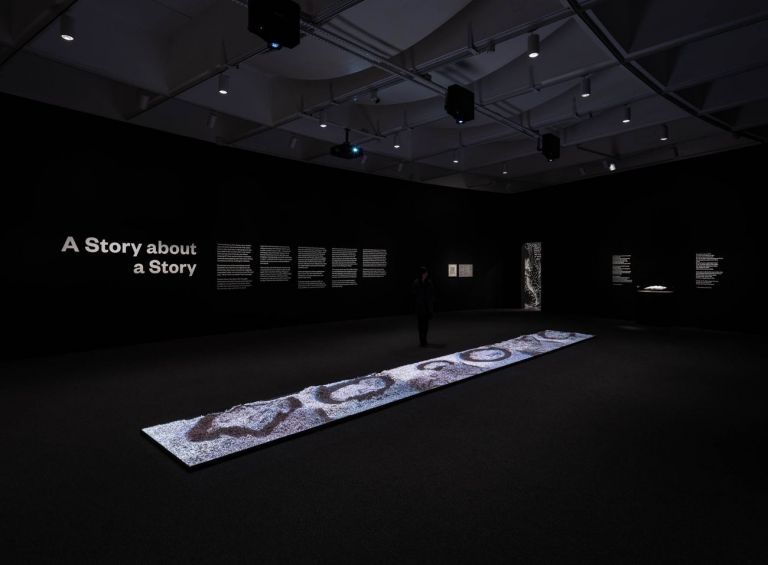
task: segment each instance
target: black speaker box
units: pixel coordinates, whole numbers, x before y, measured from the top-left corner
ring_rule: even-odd
[[[553,134],[544,134],[541,139],[541,150],[544,156],[550,161],[551,161],[560,157],[560,141],[559,137]]]
[[[448,87],[445,99],[445,110],[450,115],[459,123],[467,122],[474,119],[474,92],[471,91],[459,85],[453,85]]]

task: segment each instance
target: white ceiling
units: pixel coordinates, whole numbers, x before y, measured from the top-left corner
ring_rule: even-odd
[[[446,186],[505,192],[514,192],[608,173],[605,162],[614,159],[622,170],[764,142],[768,134],[768,2],[753,0],[302,0],[302,43],[296,48],[270,52],[261,39],[247,31],[247,3],[241,0],[5,0],[0,8],[0,91],[229,146],[330,166]],[[475,91],[476,120],[458,126],[443,110],[445,89],[455,83]],[[351,139],[365,147],[367,159],[347,161],[329,156],[329,148],[343,140],[345,128],[351,128]],[[561,138],[562,158],[549,163],[536,148],[539,135],[552,132]],[[75,22],[75,42],[60,39],[60,21],[65,14]],[[527,37],[533,31],[541,37],[541,57],[527,58]],[[218,76],[229,76],[229,95],[218,94]],[[581,78],[591,79],[592,97],[580,97]],[[662,125],[669,126],[670,141],[659,141]],[[633,121],[620,123],[629,105]],[[319,128],[320,114],[325,115],[330,127]],[[396,133],[402,147],[392,147]]]

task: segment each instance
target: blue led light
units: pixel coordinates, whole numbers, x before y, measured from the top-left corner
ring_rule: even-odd
[[[278,49],[282,46],[279,43],[275,42],[271,42],[270,45],[271,48],[274,49]]]
[[[353,146],[352,148],[352,152],[356,154],[360,152],[360,148],[357,146]]]

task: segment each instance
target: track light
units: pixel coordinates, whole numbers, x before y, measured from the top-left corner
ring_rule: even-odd
[[[229,92],[229,76],[224,73],[220,73],[218,80],[218,92],[223,95],[227,95]]]
[[[370,95],[370,101],[375,104],[379,104],[381,100],[376,90],[373,90]]]
[[[395,149],[399,149],[401,146],[400,142],[399,141],[399,134],[397,133],[395,133],[393,144],[393,148]]]
[[[540,39],[538,34],[534,33],[528,36],[528,48],[527,53],[529,58],[537,58],[540,53]]]
[[[398,173],[401,173],[403,170],[404,164],[403,162],[399,162],[397,168]]]
[[[581,80],[581,91],[580,96],[583,98],[588,98],[591,94],[591,81],[589,77],[583,77]]]
[[[624,118],[622,119],[622,123],[626,124],[631,122],[631,107],[627,106],[626,106],[624,110]]]
[[[325,128],[328,126],[325,112],[321,112],[319,120],[319,125],[321,128]]]
[[[663,124],[661,127],[661,133],[659,139],[661,141],[668,141],[669,139],[669,129],[667,124]]]
[[[459,162],[459,155],[457,150],[453,152],[452,161],[453,164],[458,164]]]
[[[296,136],[292,136],[289,143],[290,149],[295,149],[296,146],[298,142],[298,138]]]
[[[74,21],[70,15],[64,13],[59,20],[60,28],[60,37],[65,41],[69,42],[74,41],[75,37],[74,32]]]
[[[502,175],[507,175],[508,173],[507,165],[506,164],[503,166]]]
[[[210,129],[214,129],[216,125],[218,118],[216,114],[212,112],[211,112],[208,117],[207,122],[207,127]]]

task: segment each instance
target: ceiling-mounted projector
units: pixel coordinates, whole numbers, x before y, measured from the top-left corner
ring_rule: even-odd
[[[363,150],[360,146],[349,142],[349,129],[345,128],[345,141],[338,145],[331,147],[330,151],[331,155],[341,158],[350,159],[358,158],[363,156]]]
[[[248,0],[248,29],[266,41],[269,49],[274,50],[281,49],[282,47],[293,48],[299,45],[301,33],[300,28],[300,5],[292,0]]]

